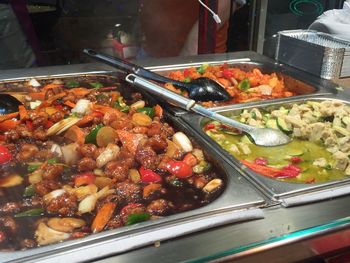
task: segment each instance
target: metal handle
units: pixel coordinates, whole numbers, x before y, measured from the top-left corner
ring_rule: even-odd
[[[221,122],[233,127],[237,129],[248,133],[255,129],[254,127],[244,124],[232,119],[209,110],[197,104],[196,104],[190,109],[193,111],[204,116]]]
[[[133,73],[144,78],[156,81],[163,83],[171,83],[177,86],[185,89],[188,90],[186,83],[170,79],[158,74],[143,68],[131,63],[124,60],[107,55],[99,53],[91,49],[84,49],[83,52],[89,56],[106,63],[115,67],[123,71],[126,71],[126,73]]]
[[[138,76],[134,74],[130,74],[125,77],[126,81],[139,87],[175,105],[186,110],[190,110],[195,103],[195,101],[187,98],[183,96],[177,94],[165,88]]]

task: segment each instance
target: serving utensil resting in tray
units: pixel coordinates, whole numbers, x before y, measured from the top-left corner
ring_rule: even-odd
[[[133,73],[144,78],[152,80],[163,83],[170,83],[182,88],[188,91],[190,98],[199,101],[224,101],[230,99],[231,96],[229,94],[221,85],[214,81],[208,78],[204,77],[199,78],[194,80],[189,83],[173,80],[157,74],[139,66],[133,64],[129,62],[106,55],[98,53],[96,51],[89,49],[84,49],[83,52],[89,56],[93,58],[101,61],[108,64],[116,67],[119,69],[128,73]]]

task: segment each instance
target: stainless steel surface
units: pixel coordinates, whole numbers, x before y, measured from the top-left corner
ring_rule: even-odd
[[[246,133],[250,135],[254,139],[255,144],[263,146],[275,146],[285,144],[290,142],[290,138],[279,130],[264,128],[258,128],[245,124],[239,122],[235,120],[228,118],[213,111],[207,109],[195,103],[195,101],[184,97],[156,84],[138,76],[133,74],[129,74],[126,78],[128,82],[157,96],[176,106],[181,108],[187,111],[192,111],[197,113],[203,116],[226,124],[230,126]]]
[[[334,37],[328,34],[310,30],[289,30],[278,32],[278,41],[275,55],[275,59],[282,62],[326,79],[335,79],[350,76],[350,42]]]
[[[346,178],[342,180],[323,183],[309,184],[300,184],[283,182],[266,177],[255,173],[245,167],[235,158],[230,154],[224,150],[203,132],[202,129],[203,124],[207,121],[205,118],[191,114],[182,115],[182,118],[189,123],[192,128],[196,129],[198,133],[208,141],[207,143],[217,150],[221,156],[225,158],[230,164],[241,172],[243,176],[245,176],[251,180],[255,185],[265,193],[274,201],[280,202],[285,206],[291,206],[323,200],[342,195],[350,194],[350,178]],[[242,109],[258,108],[259,109],[274,109],[275,107],[286,106],[296,103],[301,103],[312,100],[340,100],[346,103],[350,103],[350,96],[344,94],[340,94],[337,96],[327,96],[296,98],[287,98],[277,101],[268,101],[253,103],[245,106],[239,105],[228,107],[219,111],[218,112],[224,115],[238,115]]]
[[[212,149],[204,149],[209,158],[217,168],[226,183],[226,187],[222,194],[211,203],[206,206],[193,210],[177,214],[159,219],[96,234],[84,238],[27,250],[26,251],[6,252],[0,252],[0,256],[1,262],[13,261],[16,262],[37,262],[41,260],[45,261],[68,260],[78,261],[79,258],[86,260],[109,255],[117,252],[121,253],[131,249],[150,244],[155,241],[173,238],[223,224],[255,219],[263,218],[263,212],[258,208],[265,205],[264,198],[253,189],[246,180],[233,170],[220,158],[216,156]],[[89,72],[57,74],[53,78],[66,78],[70,79],[75,76],[86,77],[110,76],[114,78],[111,72],[102,71],[90,73]],[[170,115],[165,112],[165,118],[178,129],[184,131],[196,141],[196,136],[183,121]],[[15,78],[8,78],[7,83],[27,81],[16,76]],[[51,79],[53,75],[49,76],[39,76],[31,75],[37,79]],[[92,253],[80,254],[88,248]],[[121,85],[121,90],[130,88],[131,87]],[[157,102],[151,100],[151,104]],[[255,210],[248,210],[253,207]],[[116,245],[118,249],[113,249]]]

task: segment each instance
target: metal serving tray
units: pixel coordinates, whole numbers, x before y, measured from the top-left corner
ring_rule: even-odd
[[[263,218],[264,216],[260,207],[267,206],[264,197],[256,192],[244,178],[221,158],[216,153],[212,148],[197,139],[197,135],[185,122],[178,118],[171,115],[165,109],[165,116],[166,120],[179,130],[185,131],[191,137],[193,137],[222,175],[226,183],[226,187],[219,197],[206,206],[197,209],[150,221],[103,232],[78,239],[41,247],[30,249],[24,251],[4,252],[0,252],[0,262],[56,262],[64,260],[71,262],[90,260],[114,254],[120,253],[146,245],[198,231],[225,224]],[[69,79],[77,77],[92,78],[97,79],[102,77],[115,78],[108,72],[92,73],[70,74],[33,77],[38,80],[57,79]],[[6,83],[16,83],[29,80],[27,78],[23,79],[17,78],[4,81],[0,81],[0,86],[6,87]],[[131,87],[125,85],[127,93]],[[154,102],[150,100],[151,105]]]
[[[245,58],[221,60],[205,60],[198,62],[179,64],[174,64],[158,66],[146,67],[150,70],[163,75],[168,75],[170,71],[179,70],[191,67],[198,67],[204,63],[212,65],[218,65],[226,63],[232,67],[236,67],[241,69],[247,71],[257,68],[261,70],[261,72],[270,74],[275,72],[279,78],[283,78],[286,86],[289,91],[295,92],[299,95],[310,96],[329,94],[336,93],[338,85],[315,77],[307,73],[291,67],[277,63],[273,60],[261,55],[256,54],[250,58]],[[173,107],[171,110],[174,114],[181,114],[185,111]],[[231,107],[229,106],[212,107],[214,109],[225,107]]]
[[[180,117],[189,124],[201,137],[205,138],[207,145],[218,151],[219,155],[229,162],[234,167],[246,178],[250,181],[273,201],[281,204],[284,206],[290,206],[318,201],[331,198],[338,196],[345,195],[350,193],[350,177],[342,180],[323,183],[308,184],[288,183],[272,179],[258,174],[248,169],[240,163],[240,161],[224,150],[208,136],[203,132],[202,127],[208,120],[207,118],[194,114],[185,114]],[[245,105],[238,105],[219,110],[217,111],[225,115],[239,114],[242,109],[258,108],[272,108],[295,103],[301,103],[312,100],[316,101],[325,100],[338,100],[350,104],[350,98],[348,94],[341,93],[336,96],[329,96],[299,97],[270,101],[265,101],[253,104]]]

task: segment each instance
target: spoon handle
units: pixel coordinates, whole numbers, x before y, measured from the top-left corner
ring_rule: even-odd
[[[235,120],[219,114],[213,111],[207,109],[197,104],[196,104],[190,109],[193,111],[201,115],[228,125],[237,129],[241,131],[243,131],[247,133],[251,132],[251,131],[256,128],[242,123]]]
[[[182,82],[170,79],[158,74],[141,67],[124,60],[118,58],[103,54],[97,52],[91,49],[84,49],[83,52],[84,53],[91,57],[106,63],[115,67],[125,72],[129,73],[133,73],[144,78],[156,81],[163,83],[171,83],[177,86],[185,89],[188,90],[186,85],[187,84]]]
[[[254,127],[244,124],[209,110],[195,103],[195,101],[187,98],[183,96],[177,94],[158,85],[133,74],[129,74],[126,78],[126,81],[135,85],[153,94],[158,96],[163,99],[175,105],[188,111],[192,110],[193,111],[211,119],[216,120],[248,133],[254,129]]]
[[[171,91],[156,84],[140,77],[134,74],[130,74],[125,77],[126,81],[139,87],[169,102],[174,105],[184,109],[186,110],[190,110],[195,103],[195,101],[187,98],[183,96]]]

